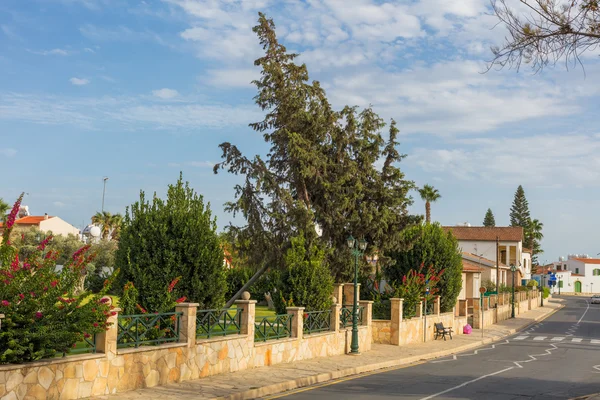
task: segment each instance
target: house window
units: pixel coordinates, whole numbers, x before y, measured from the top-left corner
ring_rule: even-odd
[[[575,268],[575,274],[579,274],[579,268]]]
[[[560,266],[562,265],[558,265],[557,268],[558,271],[560,271],[562,267]]]
[[[593,276],[600,276],[600,269],[594,269],[593,272]]]

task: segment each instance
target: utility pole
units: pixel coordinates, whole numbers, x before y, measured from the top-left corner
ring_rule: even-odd
[[[496,239],[496,292],[497,296],[496,299],[498,298],[499,292],[500,279],[499,260],[499,236],[497,236]],[[497,304],[496,302],[496,306],[497,308]]]
[[[105,196],[106,182],[109,178],[108,177],[104,177],[103,180],[103,189],[102,202],[102,206],[101,210],[103,213],[104,209],[104,202]]]

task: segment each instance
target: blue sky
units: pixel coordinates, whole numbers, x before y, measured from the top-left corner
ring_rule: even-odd
[[[0,196],[11,202],[22,190],[28,193],[24,201],[34,214],[58,215],[76,226],[83,226],[102,205],[102,176],[108,176],[105,210],[119,213],[138,198],[139,189],[162,194],[182,169],[185,178],[210,202],[221,227],[232,218],[223,212],[223,203],[232,198],[236,177],[212,174],[211,166],[220,159],[219,143],[230,140],[250,155],[267,151],[261,136],[246,126],[263,118],[252,99],[256,91],[249,82],[259,74],[253,63],[262,51],[251,29],[260,10],[274,18],[281,41],[307,64],[311,77],[322,82],[334,106],[371,104],[385,119],[395,118],[401,131],[401,151],[409,155],[400,166],[419,186],[429,182],[441,191],[442,199],[432,207],[433,218],[449,226],[463,222],[480,225],[488,206],[494,211],[498,225],[506,225],[514,192],[520,183],[524,186],[533,216],[545,224],[542,261],[571,253],[600,253],[597,230],[600,223],[600,138],[598,109],[600,98],[598,51],[585,55],[585,70],[560,66],[535,75],[526,69],[484,72],[490,45],[500,42],[505,33],[488,14],[488,0],[420,0],[389,2],[370,0],[222,0],[3,0],[0,5],[0,168],[3,172]],[[425,206],[416,198],[412,211],[422,213]]]

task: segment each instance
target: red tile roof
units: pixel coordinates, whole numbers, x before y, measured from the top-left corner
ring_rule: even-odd
[[[43,216],[26,216],[15,221],[15,224],[20,225],[39,225],[39,223],[43,221],[47,217]],[[48,216],[47,218],[49,219],[54,218],[53,216]],[[1,228],[4,224],[0,222],[0,226]]]
[[[467,260],[463,259],[462,261],[463,267],[463,272],[482,272],[483,268],[476,263],[473,263]]]
[[[495,268],[496,264],[495,261],[490,260],[486,258],[478,256],[474,254],[467,252],[462,252],[463,266],[465,261],[471,264],[475,265],[479,267],[486,267]],[[504,264],[500,262],[499,264],[501,269],[505,269],[509,267]]]
[[[480,227],[450,226],[445,226],[442,228],[446,231],[451,231],[454,236],[459,240],[488,241],[495,241],[498,236],[500,241],[523,241],[523,227]]]
[[[588,264],[600,264],[600,259],[584,258],[574,258],[574,260],[582,262]]]

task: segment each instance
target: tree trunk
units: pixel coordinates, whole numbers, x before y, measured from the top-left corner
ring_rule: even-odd
[[[430,223],[430,202],[428,201],[427,200],[425,205],[426,211],[426,223]]]
[[[262,276],[264,272],[268,269],[268,264],[265,264],[261,269],[254,274],[251,278],[233,297],[226,303],[225,308],[228,308],[232,306],[235,301],[236,300],[240,297],[242,293],[248,289],[256,280]]]

